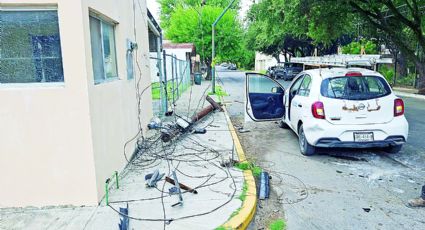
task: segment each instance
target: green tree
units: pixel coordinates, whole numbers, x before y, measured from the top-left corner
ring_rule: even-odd
[[[161,26],[165,29],[169,28],[170,23],[171,15],[176,9],[180,7],[185,9],[190,8],[192,8],[199,11],[199,12],[202,11],[201,7],[204,6],[210,6],[222,8],[226,7],[229,3],[229,0],[157,0],[161,7],[160,17],[161,21]],[[232,9],[239,9],[239,0],[232,5]]]
[[[357,55],[361,54],[362,46],[365,50],[365,53],[368,54],[377,54],[378,52],[376,43],[375,43],[372,41],[364,39],[359,40],[361,41],[355,41],[347,45],[342,47],[342,50],[344,54],[357,54]]]
[[[197,48],[198,52],[204,60],[210,70],[212,62],[211,58],[212,48],[212,24],[223,10],[223,8],[206,5],[200,13],[194,8],[177,7],[171,15],[170,22],[165,34],[166,38],[178,43],[189,42],[193,42]],[[216,27],[216,51],[218,60],[223,61],[246,63],[245,59],[247,50],[244,45],[243,40],[244,33],[243,32],[242,26],[237,17],[237,12],[234,10],[229,10],[223,17]],[[208,70],[208,78],[210,73]]]
[[[385,41],[387,45],[394,45],[401,54],[415,64],[417,71],[420,76],[418,84],[420,93],[425,95],[425,68],[424,61],[425,39],[425,16],[422,11],[425,6],[425,0],[316,0],[287,0],[292,3],[292,10],[286,11],[296,23],[295,24],[303,25],[303,29],[295,28],[293,29],[299,33],[303,33],[302,31],[305,27],[307,35],[319,42],[328,42],[336,38],[341,35],[348,33],[355,34],[360,27],[365,29]]]
[[[279,57],[282,53],[287,61],[286,56],[298,56],[313,55],[314,48],[318,48],[319,53],[328,53],[331,51],[336,51],[337,46],[336,42],[346,30],[343,26],[345,22],[331,22],[336,26],[334,27],[325,24],[331,20],[323,22],[320,20],[311,20],[317,17],[310,14],[318,14],[313,12],[307,14],[307,10],[311,8],[315,10],[319,10],[324,11],[325,7],[319,5],[313,4],[309,1],[297,0],[264,0],[259,3],[252,6],[248,14],[248,18],[247,40],[249,47],[253,47],[257,51],[270,55],[281,61]]]

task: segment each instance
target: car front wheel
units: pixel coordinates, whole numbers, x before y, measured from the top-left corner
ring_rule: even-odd
[[[306,140],[305,134],[303,129],[303,125],[301,125],[299,129],[299,145],[301,153],[306,156],[311,156],[315,154],[316,152],[316,148],[308,143],[307,138]]]

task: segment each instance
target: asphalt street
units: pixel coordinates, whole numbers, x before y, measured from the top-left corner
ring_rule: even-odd
[[[406,116],[409,122],[410,130],[408,142],[399,154],[386,154],[380,150],[332,149],[321,150],[320,154],[310,157],[302,156],[299,151],[297,136],[291,131],[279,128],[275,122],[252,122],[245,118],[245,73],[234,71],[218,71],[218,80],[229,95],[224,101],[230,105],[228,110],[235,124],[239,126],[243,126],[247,133],[238,133],[249,158],[271,173],[272,198],[270,202],[260,201],[253,228],[257,229],[271,217],[270,212],[265,211],[269,205],[273,208],[271,213],[282,212],[288,224],[288,229],[425,229],[425,209],[413,209],[406,206],[406,202],[410,199],[419,196],[420,189],[425,179],[425,142],[423,137],[425,133],[425,100],[404,98],[406,106]],[[289,82],[280,81],[284,87],[288,87]]]

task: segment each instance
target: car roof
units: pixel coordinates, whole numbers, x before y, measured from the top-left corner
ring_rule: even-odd
[[[362,75],[367,76],[382,76],[381,74],[375,71],[367,69],[361,68],[319,68],[317,69],[313,69],[304,71],[304,73],[306,73],[312,76],[313,77],[320,77],[324,79],[341,76],[345,76],[347,73],[352,72],[360,72]]]

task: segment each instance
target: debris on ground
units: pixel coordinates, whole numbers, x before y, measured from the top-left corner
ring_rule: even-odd
[[[368,213],[369,212],[371,211],[371,208],[363,208],[364,211]]]
[[[269,181],[270,177],[269,178],[269,173],[265,172],[262,172],[260,175],[260,184],[259,199],[262,200],[267,199],[269,198],[270,190],[270,185]]]
[[[195,189],[191,188],[190,187],[185,185],[181,183],[178,183],[179,187],[182,189],[194,194],[198,194],[198,193]],[[167,177],[164,179],[169,183],[173,185],[177,185],[176,184],[175,180],[171,179],[173,178]]]
[[[129,228],[129,217],[128,219],[129,211],[129,207],[127,202],[126,207],[127,208],[121,208],[119,209],[120,211],[119,215],[120,217],[119,230],[128,230]]]
[[[154,171],[155,172],[151,174],[147,174],[145,177],[146,182],[147,180],[146,186],[149,187],[155,187],[157,186],[157,182],[160,181],[165,174],[163,173],[159,173],[159,171],[158,169]]]
[[[177,136],[190,130],[191,127],[203,118],[212,112],[216,110],[220,111],[224,111],[223,110],[220,105],[211,98],[212,97],[207,96],[206,99],[210,104],[192,117],[190,120],[179,116],[176,121],[172,124],[162,128],[161,133],[161,140],[164,142],[169,142],[173,139],[177,137]]]

